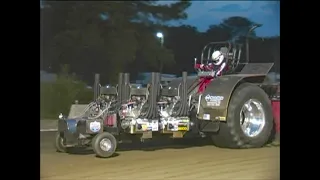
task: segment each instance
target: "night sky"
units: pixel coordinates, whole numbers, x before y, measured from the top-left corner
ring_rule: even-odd
[[[253,1],[192,1],[192,5],[187,10],[188,15],[188,19],[182,21],[176,22],[171,22],[167,24],[174,25],[189,24],[197,27],[199,31],[203,32],[207,30],[210,25],[215,24],[219,24],[221,21],[223,19],[234,16],[239,16],[246,17],[253,21],[257,23],[263,24],[264,25],[256,30],[258,36],[273,36],[280,35],[280,1],[260,1],[257,0]],[[158,4],[169,4],[175,1],[159,1]],[[40,2],[42,6],[42,0]]]
[[[271,36],[280,35],[280,5],[279,1],[192,1],[192,5],[187,10],[188,15],[188,19],[178,22],[171,22],[170,24],[174,25],[185,24],[189,24],[197,27],[199,31],[206,31],[209,25],[216,24],[220,23],[222,19],[224,19],[233,16],[239,16],[246,17],[253,21],[257,23],[263,24],[264,25],[256,30],[258,36]],[[169,4],[171,1],[161,1],[160,4]]]

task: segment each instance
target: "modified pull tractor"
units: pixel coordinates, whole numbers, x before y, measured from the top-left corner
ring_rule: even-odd
[[[274,63],[248,63],[248,54],[245,62],[241,62],[241,45],[233,42],[220,42],[216,43],[210,43],[204,48],[200,62],[195,61],[195,67],[209,65],[213,53],[219,52],[219,58],[224,58],[227,68],[217,77],[216,68],[195,68],[198,72],[198,77],[188,77],[186,72],[182,72],[182,77],[172,81],[166,88],[162,88],[160,81],[160,73],[152,73],[151,81],[146,88],[131,87],[129,74],[120,72],[118,87],[101,87],[96,83],[95,88],[96,100],[89,105],[82,114],[76,117],[61,117],[58,124],[58,131],[56,141],[56,146],[58,151],[66,152],[68,147],[91,146],[98,157],[109,157],[113,155],[119,142],[126,138],[134,138],[138,137],[142,140],[157,137],[182,138],[188,133],[195,136],[211,138],[216,146],[230,148],[255,148],[264,146],[271,137],[274,125],[271,101],[273,94],[266,90],[271,86],[263,83],[266,76],[272,67]]]

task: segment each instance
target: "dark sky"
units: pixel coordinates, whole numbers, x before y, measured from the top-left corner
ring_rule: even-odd
[[[192,1],[192,5],[187,10],[188,15],[188,19],[178,22],[171,22],[168,24],[172,25],[189,24],[197,27],[199,31],[206,31],[209,25],[216,24],[220,23],[222,19],[224,19],[233,16],[239,16],[246,17],[253,21],[257,23],[263,24],[264,25],[256,30],[258,36],[271,36],[280,35],[280,1],[260,1],[256,0],[254,1]],[[158,4],[169,4],[175,1],[159,1]],[[42,4],[42,0],[40,0],[40,4]]]
[[[217,24],[221,22],[221,20],[232,16],[239,16],[246,17],[253,21],[257,23],[263,24],[263,26],[256,30],[258,36],[269,36],[280,35],[280,5],[279,1],[192,1],[192,5],[187,9],[188,15],[188,19],[180,22],[175,22],[169,23],[173,25],[184,24],[189,24],[197,27],[199,31],[203,31],[207,30],[208,26],[213,24]],[[168,4],[175,1],[161,1],[160,4]]]

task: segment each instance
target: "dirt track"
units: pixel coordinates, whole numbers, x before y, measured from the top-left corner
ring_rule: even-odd
[[[120,147],[118,154],[114,158],[104,159],[96,158],[91,150],[81,151],[76,154],[72,154],[56,153],[52,147],[53,143],[53,133],[42,133],[41,142],[41,180],[62,180],[66,179],[73,180],[89,179],[94,180],[101,180],[112,179],[110,180],[133,179],[160,179],[195,179],[222,180],[227,179],[260,180],[275,180],[279,179],[280,168],[279,167],[279,155],[280,157],[279,147],[269,147],[260,149],[236,150],[220,149],[204,143],[198,143],[196,147],[180,146],[171,146],[167,143],[163,149],[164,144],[145,148],[148,144],[141,146],[143,149],[138,149],[134,147],[127,147],[132,145],[123,145],[124,147]]]

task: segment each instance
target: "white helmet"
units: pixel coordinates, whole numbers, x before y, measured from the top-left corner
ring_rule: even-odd
[[[223,62],[224,58],[224,55],[219,51],[214,51],[211,57],[213,61],[213,64],[218,65],[219,65]]]

